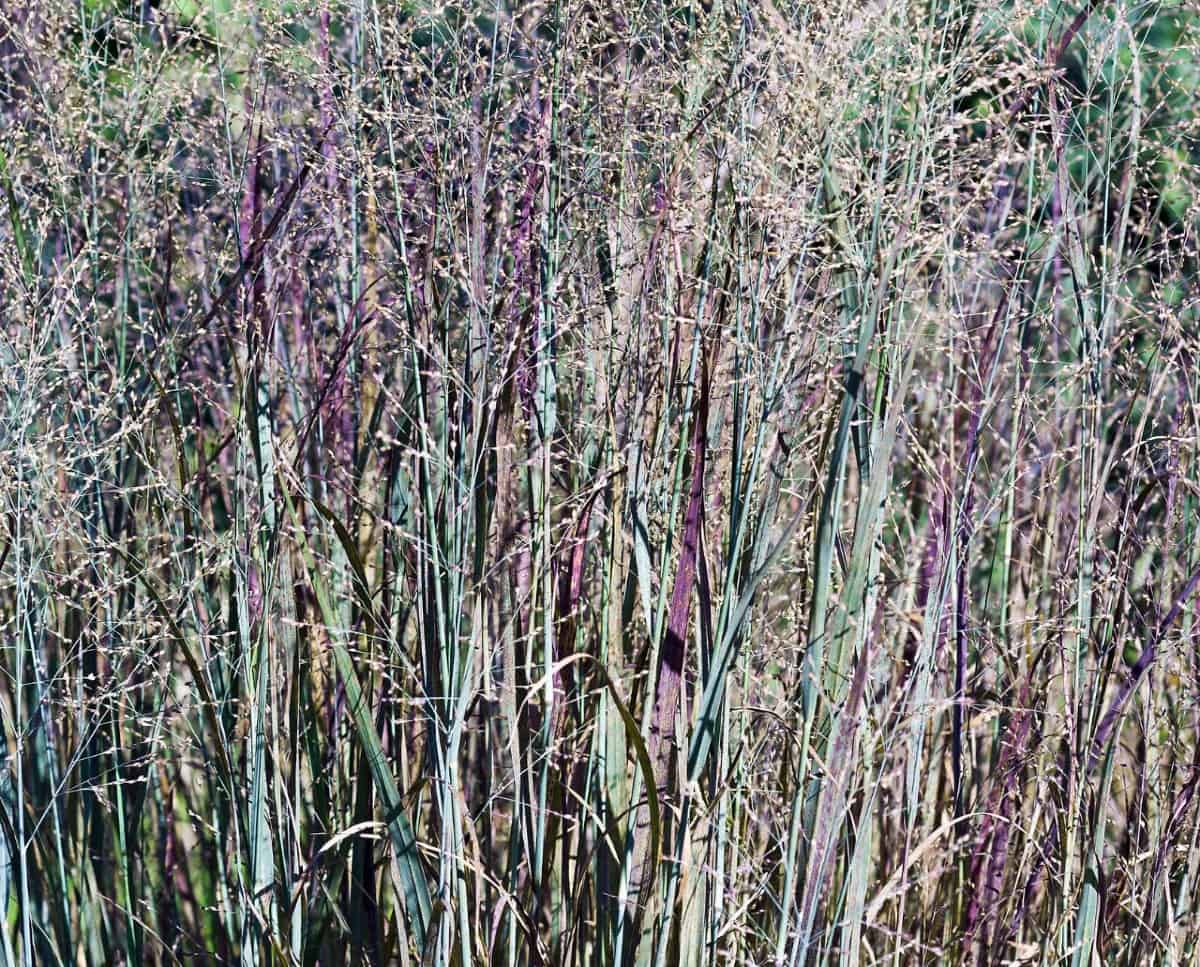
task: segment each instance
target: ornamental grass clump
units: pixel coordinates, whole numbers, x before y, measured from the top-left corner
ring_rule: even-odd
[[[979,1],[431,4],[394,0],[54,0],[0,10],[0,720],[0,964],[470,965],[1190,964],[1199,958],[1200,465],[1198,268],[1200,9],[1188,3]]]

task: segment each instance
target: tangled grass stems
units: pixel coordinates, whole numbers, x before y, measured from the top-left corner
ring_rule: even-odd
[[[391,0],[52,1],[0,11],[0,464],[0,911],[4,964],[621,964],[1191,964],[1199,954],[1198,698],[1197,147],[1200,11],[1191,4],[934,0],[928,3],[440,4]]]

